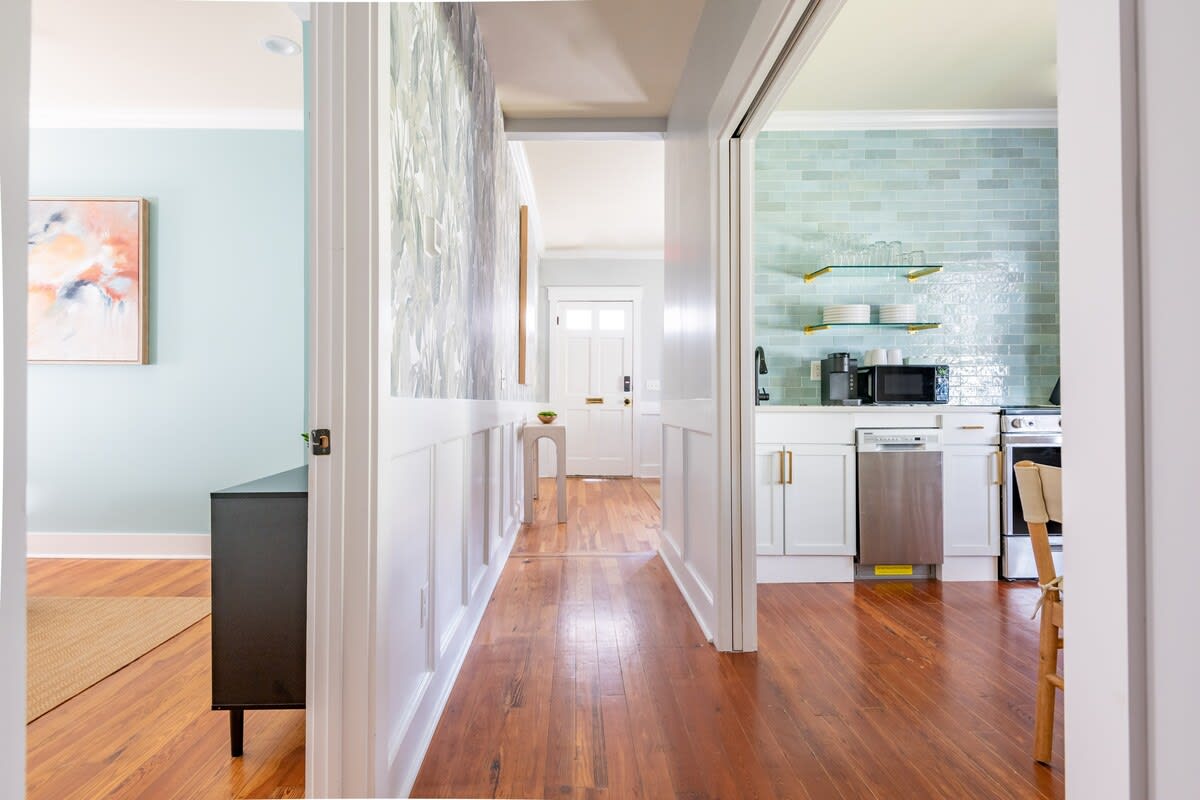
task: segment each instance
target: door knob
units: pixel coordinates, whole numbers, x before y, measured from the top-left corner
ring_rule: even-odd
[[[628,407],[629,406],[631,405],[632,401],[630,398],[626,397],[624,400],[624,405]]]

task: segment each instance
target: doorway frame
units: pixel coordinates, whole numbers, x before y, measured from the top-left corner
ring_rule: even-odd
[[[557,304],[563,302],[631,302],[633,318],[632,337],[632,395],[630,477],[640,478],[640,466],[641,438],[639,420],[642,393],[639,389],[639,379],[642,367],[640,349],[642,338],[641,320],[643,296],[643,288],[639,286],[574,286],[552,285],[545,287],[547,300],[547,399],[553,403],[553,391],[559,371],[558,365],[559,345],[553,315]]]
[[[1060,231],[1060,283],[1062,374],[1072,391],[1069,425],[1078,442],[1063,482],[1068,513],[1092,534],[1074,543],[1068,564],[1081,566],[1069,619],[1073,630],[1072,662],[1089,668],[1073,675],[1073,691],[1094,701],[1066,704],[1066,781],[1079,796],[1147,797],[1150,791],[1148,697],[1145,429],[1142,389],[1143,351],[1139,147],[1138,0],[1117,0],[1099,7],[1089,0],[1059,0],[1057,29]],[[746,233],[738,204],[746,196],[745,170],[753,148],[736,146],[736,129],[771,76],[771,68],[808,10],[836,0],[789,0],[765,52],[714,144],[718,165],[717,353],[720,445],[718,490],[731,511],[717,531],[722,558],[735,567],[727,582],[723,574],[717,603],[721,632],[740,649],[753,649],[755,559],[736,561],[753,529],[753,480],[745,475],[753,463],[753,411],[744,400],[754,379],[744,354],[747,311],[752,300],[752,263],[744,261]],[[1097,489],[1114,503],[1093,509],[1069,499],[1097,495]]]

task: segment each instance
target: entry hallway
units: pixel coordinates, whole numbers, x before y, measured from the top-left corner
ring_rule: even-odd
[[[571,514],[565,527],[553,524],[554,482],[543,482],[534,525],[523,528],[463,667],[412,792],[417,797],[808,798],[1063,798],[1061,701],[1052,769],[1037,765],[1030,756],[1038,623],[1030,619],[1038,591],[1029,585],[912,583],[762,586],[759,591],[760,651],[756,654],[718,654],[705,640],[655,549],[660,518],[657,505],[636,479],[568,481]]]

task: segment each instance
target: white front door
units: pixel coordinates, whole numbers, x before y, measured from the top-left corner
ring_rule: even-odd
[[[552,328],[554,366],[550,398],[566,427],[568,475],[632,476],[632,416],[633,303],[628,301],[563,301],[556,304]]]

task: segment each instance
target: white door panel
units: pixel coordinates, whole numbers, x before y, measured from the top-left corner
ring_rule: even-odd
[[[632,392],[626,390],[626,375],[632,380],[633,330],[633,303],[626,301],[572,302],[556,303],[551,336],[555,339],[552,349],[556,360],[550,393],[551,400],[567,430],[567,472],[574,475],[632,475]]]

